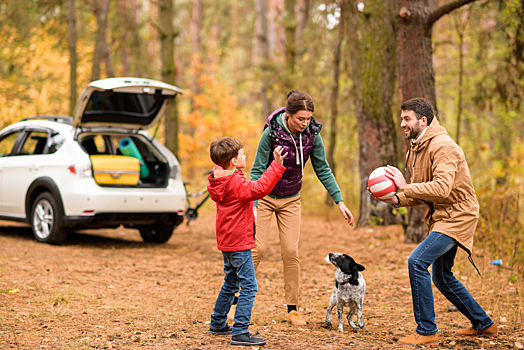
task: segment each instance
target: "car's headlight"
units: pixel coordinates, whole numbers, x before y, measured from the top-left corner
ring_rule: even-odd
[[[170,167],[170,175],[169,177],[173,179],[181,179],[181,169],[180,165],[174,165]]]
[[[92,177],[92,174],[91,165],[79,164],[75,164],[77,165],[71,165],[68,169],[68,171],[78,177],[83,178],[88,178]]]

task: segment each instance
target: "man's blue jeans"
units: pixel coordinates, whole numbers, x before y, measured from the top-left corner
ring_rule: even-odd
[[[489,328],[493,322],[460,281],[456,279],[451,270],[453,266],[458,246],[458,242],[452,238],[438,232],[431,232],[426,239],[415,248],[408,259],[408,267],[412,294],[414,315],[417,325],[416,332],[423,335],[430,335],[438,332],[435,320],[434,302],[430,275],[427,268],[432,264],[432,279],[434,284],[445,297],[463,314],[469,319],[474,329],[481,330]]]
[[[251,317],[253,305],[258,290],[251,250],[245,250],[236,252],[222,252],[224,260],[224,270],[225,274],[224,283],[218,296],[213,313],[210,326],[214,328],[221,328],[226,326],[227,315],[232,305],[235,294],[240,289],[233,325],[232,336],[248,333],[248,328]]]

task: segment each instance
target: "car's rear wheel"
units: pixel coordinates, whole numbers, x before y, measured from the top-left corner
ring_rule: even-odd
[[[59,224],[60,216],[59,218],[58,206],[53,196],[48,192],[43,192],[34,200],[31,212],[31,225],[33,234],[36,240],[40,242],[55,244],[63,243],[67,236],[67,231],[60,227]]]
[[[165,243],[171,238],[175,225],[157,224],[147,226],[143,226],[139,228],[140,234],[145,242],[152,243]]]

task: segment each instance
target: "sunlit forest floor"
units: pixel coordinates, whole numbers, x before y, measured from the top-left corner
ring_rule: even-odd
[[[93,231],[71,234],[65,245],[57,246],[35,243],[28,227],[0,221],[0,349],[109,349],[113,348],[178,349],[216,349],[231,348],[229,336],[213,336],[208,334],[209,318],[223,278],[221,253],[216,249],[213,212],[204,213],[189,226],[181,225],[166,245],[152,245],[143,243],[137,231],[128,229]],[[283,293],[283,283],[279,244],[275,229],[265,258],[258,272],[259,292],[256,299],[250,331],[267,340],[266,349],[390,349],[401,348],[395,341],[415,330],[407,269],[407,258],[415,245],[404,244],[400,227],[349,228],[338,215],[330,218],[303,217],[300,246],[302,266],[301,311],[308,324],[298,329],[287,324]],[[477,249],[473,255],[483,277],[479,277],[463,252],[459,253],[454,269],[455,273],[500,326],[499,338],[459,338],[453,334],[459,328],[468,326],[468,320],[457,312],[448,312],[449,303],[434,289],[441,348],[470,349],[522,348],[524,343],[523,290],[524,284],[521,278],[515,281],[508,269],[491,265],[491,257]],[[324,321],[334,278],[335,268],[322,260],[330,252],[347,253],[364,266],[367,289],[364,310],[365,330],[354,331],[345,322],[343,334],[336,332],[336,310],[333,310],[333,325],[326,328]]]

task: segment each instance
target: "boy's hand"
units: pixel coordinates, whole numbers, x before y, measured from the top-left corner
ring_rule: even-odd
[[[273,154],[275,161],[276,161],[281,165],[283,165],[283,161],[285,157],[286,157],[288,153],[286,153],[283,155],[282,156],[283,147],[281,146],[277,146],[274,151]]]

